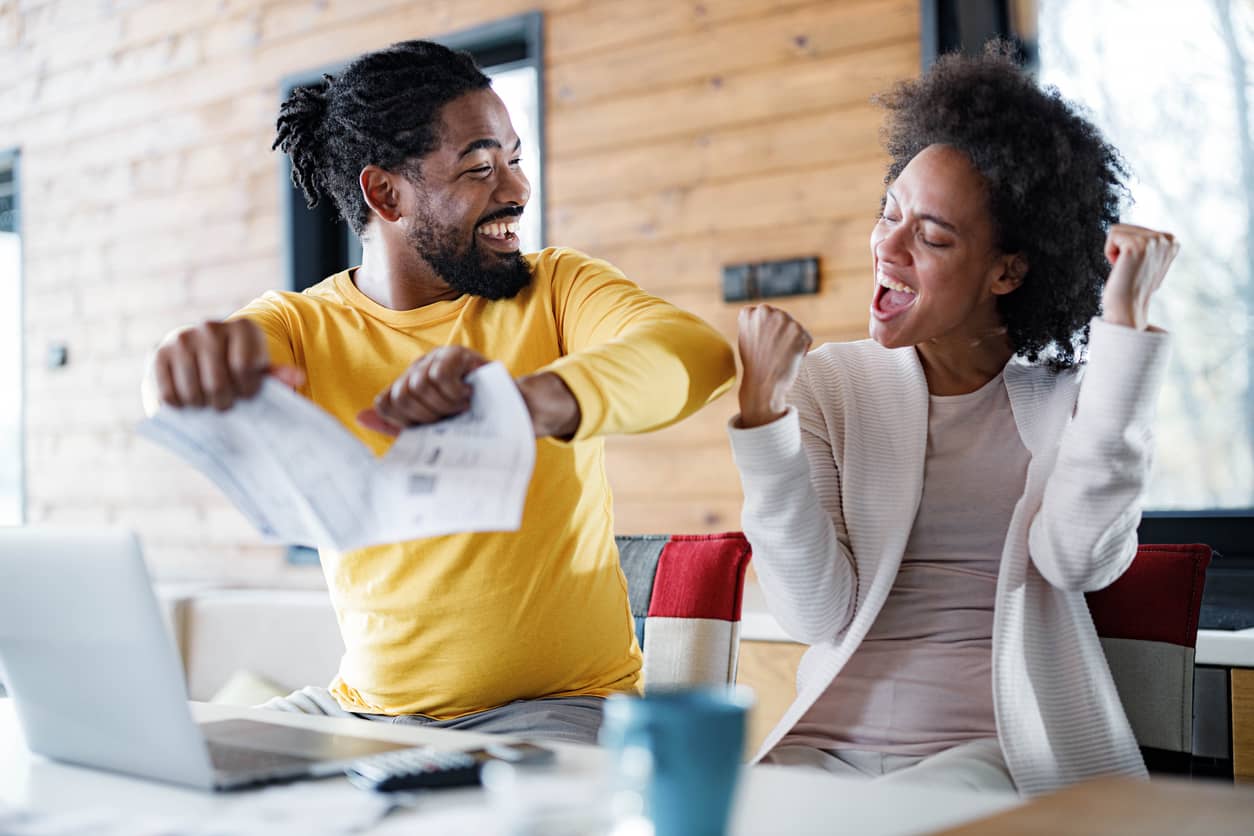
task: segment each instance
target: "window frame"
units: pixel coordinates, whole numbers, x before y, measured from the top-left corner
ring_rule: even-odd
[[[1224,564],[1233,568],[1239,563],[1245,568],[1254,570],[1254,508],[1194,511],[1145,511],[1137,533],[1141,543],[1204,543],[1219,553]]]
[[[958,51],[971,54],[978,54],[986,40],[998,36],[1017,41],[1011,26],[1011,5],[1015,0],[920,0],[921,68],[925,73],[942,54]]]
[[[17,313],[19,335],[16,360],[17,364],[18,397],[17,424],[18,440],[15,465],[17,472],[18,496],[16,525],[25,525],[28,508],[26,439],[27,433],[26,408],[28,399],[26,366],[27,350],[25,338],[26,310],[26,294],[24,270],[25,252],[22,241],[21,148],[15,147],[0,149],[0,169],[8,169],[12,174],[11,180],[12,184],[14,228],[19,244],[16,309]]]

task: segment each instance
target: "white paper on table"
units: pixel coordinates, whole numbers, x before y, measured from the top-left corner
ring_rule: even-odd
[[[0,832],[8,836],[81,836],[86,833],[95,836],[182,836],[186,831],[167,817],[148,815],[129,815],[113,809],[66,810],[58,812],[33,812],[0,808]]]
[[[534,433],[528,410],[507,369],[495,362],[469,374],[472,393],[469,411],[436,424],[405,429],[383,457],[378,458],[331,415],[277,381],[267,377],[257,395],[226,410],[163,407],[138,427],[139,434],[164,446],[208,476],[268,540],[341,550],[466,531],[510,531],[519,528],[535,457]]]
[[[179,836],[247,836],[347,836],[369,832],[395,808],[397,800],[388,795],[358,789],[345,782],[314,781],[271,787],[240,795],[220,812],[196,822],[185,822]]]
[[[398,808],[396,799],[383,794],[362,791],[342,782],[304,782],[236,794],[231,803],[208,815],[201,813],[194,817],[179,815],[138,813],[133,811],[99,807],[87,809],[37,813],[0,809],[0,834],[8,836],[192,836],[350,836],[366,832]]]

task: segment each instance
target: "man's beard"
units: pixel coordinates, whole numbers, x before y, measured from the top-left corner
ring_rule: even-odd
[[[408,241],[444,282],[457,291],[494,300],[512,298],[531,282],[531,269],[520,252],[505,254],[480,249],[476,237],[465,251],[460,251],[458,245],[458,233],[454,228],[441,226],[424,210],[419,217],[419,223],[407,233]]]

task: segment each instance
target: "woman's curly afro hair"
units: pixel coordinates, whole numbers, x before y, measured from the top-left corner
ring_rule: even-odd
[[[1119,216],[1127,170],[1116,149],[1052,87],[1044,90],[1013,61],[1013,48],[1005,41],[992,41],[981,56],[945,55],[921,78],[903,82],[876,100],[888,111],[882,139],[892,159],[884,182],[891,184],[915,155],[932,144],[943,144],[961,150],[985,179],[997,244],[1002,253],[1023,253],[1029,268],[1019,289],[998,298],[999,310],[1016,354],[1031,362],[1043,360],[1056,369],[1074,366],[1088,339],[1088,323],[1100,310],[1101,291],[1110,269],[1104,255],[1105,234]]]

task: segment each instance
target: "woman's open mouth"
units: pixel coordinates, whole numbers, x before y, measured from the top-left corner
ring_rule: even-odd
[[[881,274],[877,274],[877,286],[871,308],[872,316],[881,321],[887,321],[901,314],[914,305],[918,298],[917,291],[905,284]]]

